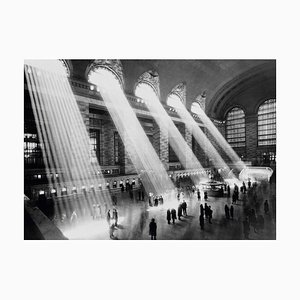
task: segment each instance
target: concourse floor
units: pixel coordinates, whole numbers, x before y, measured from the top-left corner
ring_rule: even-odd
[[[125,240],[131,239],[136,240],[149,240],[149,223],[154,217],[157,224],[157,240],[238,240],[245,239],[243,228],[243,222],[245,218],[244,212],[246,207],[251,208],[255,208],[250,196],[240,194],[240,200],[234,205],[234,218],[229,220],[225,218],[224,205],[231,205],[231,197],[209,197],[206,203],[211,206],[213,211],[212,224],[205,220],[204,230],[201,230],[199,224],[200,204],[205,204],[204,200],[198,201],[196,193],[188,195],[186,191],[184,198],[187,203],[187,216],[182,217],[181,220],[176,220],[175,224],[168,224],[166,218],[166,210],[170,207],[166,204],[155,207],[149,207],[147,201],[138,201],[130,199],[127,193],[125,192],[118,195],[118,202],[117,207],[119,215],[118,225],[113,232],[114,237],[110,237],[109,227],[105,217],[94,221],[91,217],[79,220],[76,224],[68,225],[57,225],[68,239]],[[255,232],[251,225],[249,237],[250,240],[268,240],[276,239],[276,199],[275,194],[276,186],[269,184],[263,187],[258,185],[257,192],[257,198],[262,205],[256,207],[256,215],[263,215],[264,219],[264,228]],[[263,201],[267,199],[270,205],[270,211],[268,215],[265,215],[263,209]],[[178,201],[176,200],[174,209],[175,208],[177,212]]]

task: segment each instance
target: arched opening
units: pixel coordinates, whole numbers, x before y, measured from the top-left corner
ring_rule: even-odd
[[[276,99],[269,99],[259,106],[258,113],[258,146],[263,146],[276,145]]]
[[[236,107],[234,107],[227,113],[226,118],[226,139],[230,146],[236,148],[241,147],[245,147],[245,143],[246,139],[245,134],[245,115],[244,111],[240,108]]]
[[[167,99],[167,105],[172,107],[176,109],[180,108],[182,104],[181,103],[183,102],[179,96],[176,94],[173,93],[169,94],[169,95]]]

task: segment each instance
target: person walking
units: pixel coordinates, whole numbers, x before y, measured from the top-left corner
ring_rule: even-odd
[[[205,218],[207,219],[209,215],[209,208],[207,204],[208,203],[205,203],[204,208]]]
[[[174,224],[176,219],[177,219],[176,214],[176,210],[173,208],[171,211],[171,215],[173,224]]]
[[[110,210],[108,210],[106,218],[109,225],[110,225],[111,215],[110,214]]]
[[[232,220],[234,216],[234,209],[233,205],[231,205],[230,210],[230,216]]]
[[[200,215],[204,215],[204,209],[203,204],[200,204]]]
[[[149,225],[149,235],[151,236],[151,240],[156,240],[157,229],[157,225],[154,218],[153,217]]]
[[[227,204],[226,204],[224,208],[225,212],[226,219],[229,219],[229,208]]]
[[[204,200],[207,201],[208,199],[208,195],[206,190],[204,193]]]
[[[187,216],[187,204],[184,199],[182,204],[181,204],[183,212],[183,215],[186,216]]]
[[[167,220],[168,224],[170,224],[171,218],[171,212],[169,208],[167,211]]]
[[[200,214],[199,221],[201,230],[204,230],[204,215],[202,214]]]
[[[182,206],[183,205],[179,204],[177,213],[179,221],[180,220],[182,219],[180,219],[182,216]]]
[[[197,196],[199,202],[201,199],[200,191],[201,190],[197,189]]]
[[[114,225],[117,226],[118,226],[118,212],[116,208],[114,210],[113,208],[113,213]]]

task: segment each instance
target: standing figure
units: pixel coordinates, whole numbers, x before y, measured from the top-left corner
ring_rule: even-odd
[[[234,213],[234,209],[233,205],[231,205],[230,210],[230,215],[231,219],[233,219]]]
[[[201,213],[199,219],[201,231],[202,230],[204,229],[204,215],[202,214]]]
[[[110,214],[110,210],[108,210],[106,218],[109,225],[110,225],[111,215]]]
[[[171,211],[172,220],[173,224],[175,223],[175,219],[177,219],[176,214],[176,210],[173,208]]]
[[[182,204],[181,204],[184,216],[187,216],[187,204],[184,199]]]
[[[204,209],[203,204],[200,204],[200,215],[204,215]]]
[[[211,208],[211,206],[209,206],[208,209],[208,215],[210,225],[212,222],[211,223],[213,211]]]
[[[227,189],[227,196],[229,199],[230,195],[230,186],[228,184]]]
[[[183,205],[179,204],[177,213],[179,221],[180,220],[182,219],[180,219],[182,215],[182,206]]]
[[[117,209],[114,209],[113,212],[114,225],[117,226],[118,226],[118,213]]]
[[[252,188],[251,187],[251,182],[249,178],[248,183],[248,189]]]
[[[149,235],[151,236],[151,240],[156,240],[157,226],[156,222],[155,224],[155,220],[153,217],[149,225]]]
[[[206,190],[204,193],[204,200],[207,201],[208,199],[208,195]]]
[[[207,204],[208,203],[205,203],[204,210],[205,214],[205,218],[208,218],[209,214],[209,208]]]
[[[226,219],[229,219],[229,208],[227,204],[226,203],[224,210],[225,208],[225,213]]]
[[[199,202],[201,199],[200,191],[201,190],[197,189],[197,196]]]
[[[168,208],[167,213],[167,218],[168,224],[170,224],[171,216],[171,212]]]

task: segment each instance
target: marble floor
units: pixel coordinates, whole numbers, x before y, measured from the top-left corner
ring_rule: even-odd
[[[196,193],[188,195],[186,191],[184,198],[187,203],[187,216],[181,218],[181,220],[176,220],[175,224],[168,224],[166,218],[166,211],[171,206],[167,204],[159,205],[156,207],[149,207],[147,201],[139,201],[130,199],[126,192],[118,194],[118,198],[117,207],[119,215],[118,225],[113,232],[114,237],[110,239],[109,227],[105,217],[93,221],[91,216],[82,218],[72,224],[67,223],[63,224],[57,224],[65,236],[70,239],[107,240],[111,239],[120,240],[150,240],[149,231],[149,223],[153,217],[157,224],[157,240],[238,240],[245,239],[243,231],[243,224],[246,208],[256,208],[256,215],[262,215],[264,218],[264,228],[255,232],[252,226],[250,228],[249,240],[271,240],[276,239],[276,198],[275,194],[276,188],[275,184],[260,185],[256,188],[257,200],[255,205],[253,201],[253,196],[240,194],[240,199],[234,206],[234,219],[225,219],[224,204],[231,205],[231,197],[209,197],[207,203],[213,209],[212,225],[205,219],[204,230],[200,229],[199,223],[200,207],[201,202],[204,206],[204,200],[198,201]],[[270,213],[265,215],[263,209],[263,203],[266,199],[269,201],[270,209]],[[176,199],[174,208],[177,210],[178,203]]]

